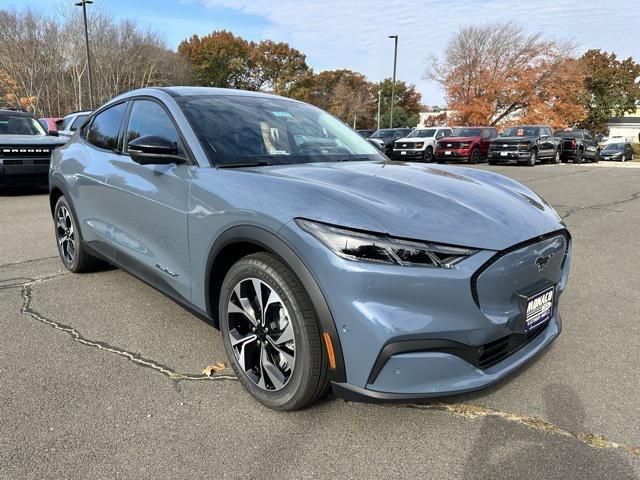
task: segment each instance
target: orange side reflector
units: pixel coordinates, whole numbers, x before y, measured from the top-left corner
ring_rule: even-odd
[[[332,370],[336,370],[336,363],[334,350],[330,333],[324,332],[323,335],[327,350],[329,361],[329,365]]]

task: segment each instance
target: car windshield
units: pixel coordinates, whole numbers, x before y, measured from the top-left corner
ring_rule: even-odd
[[[559,130],[554,133],[555,137],[564,138],[582,138],[582,132],[579,130]]]
[[[349,127],[331,115],[313,106],[295,101],[277,98],[237,95],[188,95],[176,99],[195,131],[212,164],[226,166],[303,163],[360,160],[385,160],[378,150]]]
[[[46,135],[46,131],[38,121],[34,118],[22,115],[0,114],[0,135]]]
[[[504,137],[535,137],[539,136],[540,132],[540,128],[538,127],[516,126],[517,127],[512,127],[506,130],[502,135]]]
[[[477,137],[481,135],[481,129],[479,128],[455,128],[452,136],[457,137]]]
[[[415,129],[409,134],[407,138],[419,137],[420,138],[426,138],[433,137],[435,134],[436,130],[434,129]]]
[[[395,132],[393,129],[379,129],[372,134],[370,138],[389,138],[394,136]]]
[[[602,150],[605,151],[619,151],[624,150],[624,145],[621,143],[611,143],[605,145]]]

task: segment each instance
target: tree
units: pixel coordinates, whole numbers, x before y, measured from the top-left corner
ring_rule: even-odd
[[[454,122],[461,125],[477,124],[494,125],[527,119],[559,127],[575,123],[584,117],[584,90],[580,65],[572,58],[573,44],[544,39],[540,34],[526,34],[522,28],[511,22],[501,22],[491,25],[463,27],[450,38],[442,60],[432,56],[427,59],[429,66],[425,78],[440,82],[444,88],[449,108],[457,112]]]
[[[619,61],[614,53],[609,53],[598,50],[589,50],[583,54],[580,60],[583,66],[585,78],[584,83],[588,94],[586,101],[587,117],[583,123],[585,127],[598,131],[604,131],[611,116],[622,116],[635,111],[640,100],[640,65],[631,58]]]
[[[394,104],[394,127],[416,126],[418,122],[420,111],[425,108],[421,103],[422,97],[413,84],[407,84],[402,81],[396,81]],[[377,96],[377,90],[381,91],[382,106],[381,111],[381,127],[388,127],[390,118],[389,106],[391,101],[392,83],[392,79],[387,78],[373,86]]]
[[[306,62],[306,56],[286,43],[282,42],[277,43],[270,40],[264,40],[254,46],[251,59],[252,69],[250,73],[252,86],[257,90],[268,90],[279,95],[287,95],[296,90],[298,83],[310,70]]]
[[[202,86],[233,88],[245,88],[252,87],[249,72],[252,66],[252,53],[255,48],[255,44],[249,42],[226,31],[216,31],[202,37],[195,35],[179,44],[178,53],[188,60],[194,71],[196,83]]]

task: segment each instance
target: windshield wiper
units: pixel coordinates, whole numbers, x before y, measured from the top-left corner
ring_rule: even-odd
[[[271,165],[271,164],[263,160],[260,161],[252,162],[223,163],[215,164],[216,168],[235,168],[248,167],[263,166],[267,166]]]

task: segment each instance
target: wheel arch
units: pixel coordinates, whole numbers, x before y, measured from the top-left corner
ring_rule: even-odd
[[[238,225],[225,230],[214,242],[207,258],[204,283],[206,315],[215,322],[219,322],[217,311],[221,286],[228,271],[235,262],[244,256],[258,252],[267,252],[279,259],[296,277],[304,287],[314,308],[318,320],[321,333],[329,333],[332,341],[336,364],[336,369],[329,369],[330,380],[341,382],[346,382],[346,376],[342,351],[340,341],[334,321],[327,302],[315,279],[301,258],[288,244],[271,232],[260,227],[249,225]],[[326,354],[326,346],[323,341],[323,350]]]

